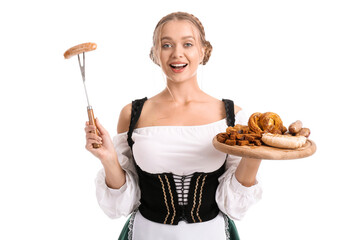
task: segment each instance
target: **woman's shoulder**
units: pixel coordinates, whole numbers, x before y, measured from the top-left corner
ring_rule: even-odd
[[[235,114],[241,111],[243,109],[237,105],[234,104],[234,108]]]
[[[117,134],[127,132],[129,128],[131,116],[132,103],[128,103],[130,104],[125,105],[120,112],[117,128]]]
[[[133,101],[124,106],[120,112],[118,122],[117,129],[117,134],[127,132],[129,129],[129,124],[130,126],[132,107]],[[144,99],[139,99],[137,100],[144,101],[145,99],[144,106],[147,105],[147,98],[142,98]]]
[[[224,109],[224,103],[223,99],[219,99],[210,95],[207,95],[210,103],[211,101],[213,104],[213,106],[219,106],[216,108],[223,109]],[[236,105],[234,101],[230,99],[230,100],[234,102],[234,109],[235,113],[236,113],[242,110],[242,108],[240,106]]]

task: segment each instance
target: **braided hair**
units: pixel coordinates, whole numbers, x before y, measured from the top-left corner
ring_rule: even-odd
[[[156,64],[159,65],[159,60],[158,62],[157,55],[153,52],[155,52],[157,48],[162,27],[169,21],[174,20],[186,20],[193,24],[199,32],[200,42],[202,46],[203,46],[205,50],[203,59],[201,63],[203,65],[205,65],[208,61],[211,55],[212,50],[212,46],[209,41],[208,42],[205,38],[205,31],[203,26],[199,19],[193,15],[185,12],[174,12],[163,17],[158,23],[155,28],[153,36],[153,47],[151,48],[150,55],[151,60]]]

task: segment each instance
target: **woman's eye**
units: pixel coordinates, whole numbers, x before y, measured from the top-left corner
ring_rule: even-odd
[[[186,47],[190,47],[193,46],[192,43],[186,43],[185,45]]]
[[[162,47],[165,48],[170,48],[172,46],[169,44],[163,44]]]

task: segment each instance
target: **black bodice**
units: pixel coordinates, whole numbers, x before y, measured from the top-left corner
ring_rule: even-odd
[[[178,195],[172,173],[157,173],[155,174],[144,171],[136,164],[136,160],[134,158],[139,180],[139,185],[141,192],[140,205],[139,210],[142,215],[149,220],[160,223],[176,225],[180,220],[184,220],[190,223],[202,222],[210,220],[216,217],[220,212],[215,200],[215,195],[218,184],[218,178],[225,172],[225,162],[220,168],[215,171],[207,173],[201,172],[195,172],[191,177],[189,189],[187,197],[187,205],[179,204]],[[141,114],[142,107],[147,98],[136,100],[132,102],[132,106],[131,119],[128,134],[128,143],[131,149],[134,143],[131,137],[137,122]],[[234,126],[235,120],[234,109],[234,105],[231,100],[223,99],[225,106],[227,118],[227,125]]]

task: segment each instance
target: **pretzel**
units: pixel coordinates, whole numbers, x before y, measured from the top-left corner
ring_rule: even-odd
[[[279,115],[275,113],[271,112],[262,113],[259,119],[260,125],[263,131],[266,132],[281,134],[282,134],[282,129],[283,123]]]
[[[272,112],[268,112],[264,113],[257,112],[253,114],[252,114],[249,119],[248,121],[248,125],[252,132],[261,133],[269,132],[275,134],[280,134],[285,133],[287,129],[283,126],[283,122],[278,114]]]
[[[259,112],[254,112],[256,113],[253,113],[250,117],[248,121],[248,125],[250,129],[250,130],[256,133],[263,133],[263,130],[261,129],[259,120],[261,115],[263,115]]]
[[[95,43],[87,42],[89,43],[85,43],[77,45],[67,50],[64,54],[65,59],[68,59],[75,55],[81,54],[81,53],[95,50],[97,48],[97,44]]]

